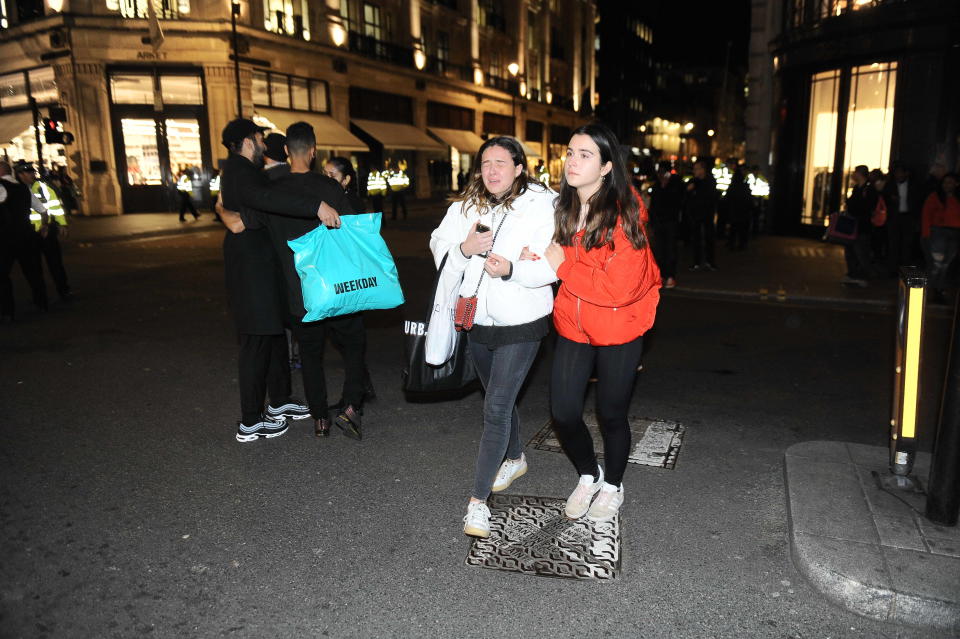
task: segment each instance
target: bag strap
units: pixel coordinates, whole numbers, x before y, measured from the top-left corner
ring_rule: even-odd
[[[498,235],[507,215],[504,211],[500,221],[497,227],[493,237],[493,242],[490,250],[492,251],[493,247],[495,244]],[[487,271],[483,270],[482,271],[475,290],[473,294],[473,298],[477,296],[484,276]],[[493,215],[493,211],[490,213]]]

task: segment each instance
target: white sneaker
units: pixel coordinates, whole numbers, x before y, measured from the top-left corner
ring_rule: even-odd
[[[513,481],[526,473],[528,468],[523,452],[519,460],[514,460],[507,459],[501,465],[491,490],[493,492],[500,492],[507,489]]]
[[[464,534],[471,536],[485,538],[490,537],[489,519],[491,515],[490,511],[486,504],[482,502],[470,502],[468,506],[467,514],[464,518]]]
[[[622,485],[618,487],[604,482],[599,494],[590,507],[587,516],[590,521],[597,522],[603,522],[612,520],[618,513],[621,506],[624,500],[624,493]]]
[[[577,487],[566,501],[565,514],[569,519],[578,519],[587,513],[593,498],[600,489],[603,483],[603,470],[598,466],[599,477],[595,482],[593,475],[581,475]]]

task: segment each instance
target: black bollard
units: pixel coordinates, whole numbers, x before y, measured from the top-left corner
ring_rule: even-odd
[[[897,323],[895,346],[894,390],[890,427],[890,470],[896,477],[907,478],[911,475],[916,454],[917,420],[920,374],[922,366],[922,349],[925,308],[926,276],[921,269],[914,267],[902,267],[899,288]]]
[[[960,293],[955,304],[951,344],[943,393],[938,427],[932,457],[931,471],[929,475],[925,515],[931,522],[947,526],[956,526],[960,512]]]

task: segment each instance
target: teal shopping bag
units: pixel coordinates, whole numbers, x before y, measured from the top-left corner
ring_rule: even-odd
[[[294,253],[294,264],[300,278],[306,314],[302,321],[309,322],[365,310],[386,309],[397,307],[404,302],[395,263],[380,233],[382,213],[341,215],[341,229],[329,229],[322,225],[310,232],[287,243]]]

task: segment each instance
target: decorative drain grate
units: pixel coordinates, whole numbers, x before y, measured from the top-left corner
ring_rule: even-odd
[[[616,578],[621,570],[619,517],[609,522],[594,523],[585,518],[575,521],[568,520],[563,513],[565,499],[529,496],[493,495],[488,502],[491,512],[491,537],[484,539],[474,539],[467,556],[466,565],[556,578],[604,580]]]
[[[685,427],[680,422],[642,418],[630,417],[633,447],[627,462],[632,463],[669,469],[673,469],[684,437]],[[531,448],[555,452],[563,451],[553,431],[551,419],[546,424],[531,439],[528,444]],[[599,425],[594,414],[586,413],[584,419],[591,434],[598,457],[602,458],[603,445]]]

